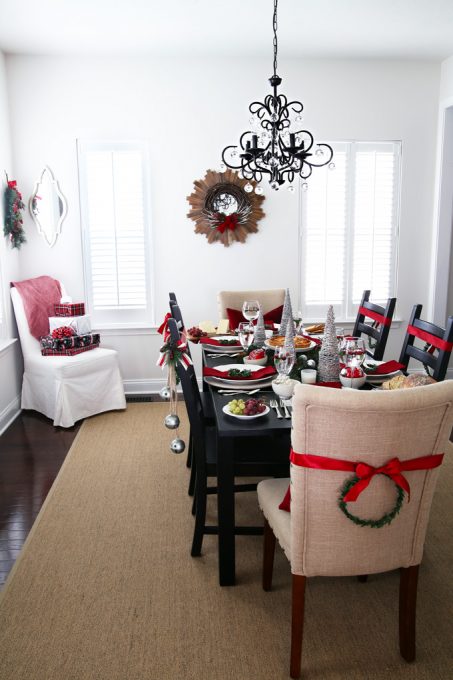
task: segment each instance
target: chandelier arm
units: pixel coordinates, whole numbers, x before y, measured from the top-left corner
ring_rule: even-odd
[[[312,167],[322,167],[331,162],[331,161],[333,157],[333,150],[331,146],[325,143],[319,143],[321,144],[317,144],[318,148],[324,147],[329,150],[328,151],[328,158],[319,162],[305,161],[306,163]]]

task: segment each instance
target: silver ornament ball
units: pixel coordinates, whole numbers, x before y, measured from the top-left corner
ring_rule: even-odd
[[[178,428],[180,424],[180,420],[178,415],[174,414],[170,414],[165,417],[164,422],[165,426],[169,429],[176,429]]]
[[[171,442],[170,447],[170,449],[173,453],[178,454],[182,453],[185,449],[185,443],[182,439],[178,438],[176,438]]]
[[[311,368],[316,368],[316,362],[312,359],[311,359],[307,361],[307,366]]]
[[[161,389],[159,393],[161,398],[166,399],[164,400],[169,400],[171,396],[171,390],[169,386],[167,385]]]

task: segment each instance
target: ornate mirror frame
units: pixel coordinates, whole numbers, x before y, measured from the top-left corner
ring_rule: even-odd
[[[265,214],[261,207],[264,196],[256,194],[253,190],[246,192],[244,187],[251,184],[253,188],[257,185],[253,180],[242,179],[234,172],[228,169],[224,172],[207,171],[204,179],[194,181],[194,191],[187,199],[191,207],[187,216],[195,222],[195,233],[205,234],[209,243],[221,242],[226,248],[235,242],[244,243],[248,235],[258,231],[257,223]]]
[[[62,223],[67,214],[67,202],[59,188],[58,183],[49,167],[46,165],[41,174],[40,178],[36,183],[33,193],[29,201],[29,211],[32,218],[35,223],[39,233],[44,239],[49,247],[53,247],[61,231]],[[54,214],[46,216],[42,210],[40,212],[40,203],[43,199],[42,190],[46,182],[53,193],[48,197],[53,199],[53,206],[48,204],[46,209]],[[47,225],[43,220],[48,218]]]

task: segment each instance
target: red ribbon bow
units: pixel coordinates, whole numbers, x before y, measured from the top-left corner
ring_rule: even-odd
[[[216,227],[218,231],[223,234],[227,228],[233,231],[236,227],[238,222],[238,217],[236,213],[230,215],[226,215],[223,222]]]
[[[348,492],[343,499],[347,502],[357,500],[360,495],[368,486],[374,476],[378,474],[384,474],[390,478],[407,493],[410,500],[410,486],[402,471],[427,470],[432,469],[441,465],[444,454],[438,454],[423,456],[417,458],[401,461],[397,458],[393,458],[380,467],[376,468],[366,463],[349,461],[322,456],[298,453],[291,449],[290,460],[295,465],[308,468],[352,472],[360,479]]]
[[[383,474],[389,477],[408,494],[408,498],[410,501],[410,487],[408,481],[401,473],[402,468],[401,461],[397,458],[393,458],[384,465],[377,468],[362,462],[357,463],[355,469],[355,473],[360,480],[349,490],[344,499],[347,502],[352,501],[356,501],[360,495],[368,486],[374,476],[378,474]]]
[[[169,313],[167,313],[162,323],[157,330],[158,333],[164,336],[164,340],[166,339],[169,334],[168,325],[168,320],[173,316]]]
[[[17,184],[17,181],[13,180],[11,180],[7,182],[8,186],[8,188],[12,188],[10,189],[16,188]]]

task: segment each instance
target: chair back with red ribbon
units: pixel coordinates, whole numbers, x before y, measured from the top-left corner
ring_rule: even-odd
[[[270,289],[268,290],[259,290],[219,291],[218,296],[218,301],[219,315],[221,319],[228,318],[227,309],[239,310],[242,314],[242,305],[245,300],[258,300],[262,309],[263,315],[282,306],[285,298],[285,289]]]
[[[177,302],[176,297],[174,293],[170,293],[169,295],[175,298],[169,297],[169,301],[170,311],[172,316],[175,320],[177,324],[177,328],[183,337],[184,341],[186,341],[186,336],[185,327],[182,315],[181,310]],[[190,348],[188,343],[187,348],[187,353],[191,356]]]
[[[370,347],[366,350],[368,354],[378,361],[383,359],[387,341],[396,304],[396,298],[389,298],[384,307],[369,301],[371,290],[365,290],[359,307],[352,335],[359,338],[362,334],[368,335]]]
[[[431,369],[430,374],[437,381],[444,381],[453,347],[453,316],[448,317],[446,328],[444,329],[432,323],[420,319],[422,304],[414,305],[409,321],[399,361],[404,365],[407,370],[410,359],[412,358],[422,363],[427,369]],[[423,349],[414,344],[417,339],[424,343]]]
[[[383,391],[332,390],[299,384],[293,398],[293,420],[291,466],[291,567],[294,574],[337,576],[377,573],[418,564],[421,560],[430,507],[438,474],[442,474],[442,454],[451,453],[449,439],[453,423],[453,380],[405,390]]]
[[[204,440],[203,409],[197,379],[193,363],[184,367],[178,362],[176,369],[183,392],[186,407],[190,423],[191,433],[201,450],[204,446]],[[181,338],[175,318],[170,318],[167,323],[170,335],[171,341],[176,344]]]

